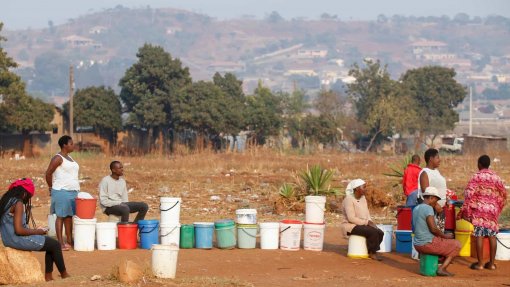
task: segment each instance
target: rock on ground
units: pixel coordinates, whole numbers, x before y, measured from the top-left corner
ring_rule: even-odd
[[[15,284],[29,284],[33,283],[44,282],[44,276],[40,264],[34,255],[29,251],[22,251],[6,247],[0,247],[0,285]]]
[[[122,260],[118,268],[118,278],[120,282],[127,283],[131,283],[138,282],[143,276],[143,271],[141,267],[137,264],[132,261],[128,260]]]

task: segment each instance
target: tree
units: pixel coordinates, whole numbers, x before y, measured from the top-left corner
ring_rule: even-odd
[[[284,119],[284,123],[287,127],[291,136],[296,140],[300,148],[303,148],[305,136],[305,128],[303,124],[303,120],[305,117],[305,111],[309,108],[309,104],[306,101],[304,92],[301,90],[294,90],[291,94],[285,93],[281,93],[280,96],[282,100],[282,110]]]
[[[163,131],[172,128],[173,116],[173,109],[172,105],[180,90],[190,84],[192,80],[187,67],[182,68],[182,64],[179,59],[175,59],[161,47],[147,44],[140,48],[137,54],[138,61],[129,68],[119,83],[121,90],[120,96],[129,114],[129,124],[137,127],[146,128],[149,136],[148,139],[151,145],[154,143],[152,138],[155,128],[159,134],[160,152],[162,152]]]
[[[95,132],[108,137],[111,144],[114,140],[115,132],[120,129],[122,125],[121,118],[121,106],[119,98],[112,89],[103,86],[99,87],[90,87],[83,89],[77,90],[73,100],[74,110],[74,122],[76,126],[92,126]],[[64,114],[69,115],[69,102],[64,104]]]
[[[224,132],[227,132],[233,135],[237,134],[241,130],[245,127],[245,121],[244,117],[245,109],[246,97],[242,89],[242,81],[238,80],[236,76],[231,73],[227,73],[222,76],[218,73],[214,73],[213,80],[214,84],[222,90],[225,96],[225,99],[228,103],[224,109],[225,124],[225,128]]]
[[[419,140],[422,141],[425,134],[432,134],[434,139],[440,133],[453,129],[455,124],[458,120],[458,114],[454,109],[458,104],[462,102],[467,94],[467,89],[455,80],[455,69],[436,66],[429,66],[415,69],[409,70],[401,77],[402,84],[408,89],[411,96],[416,103],[415,108],[419,121],[417,123],[417,129],[420,133]]]
[[[0,96],[2,100],[0,104],[0,127],[4,130],[21,132],[23,136],[23,153],[27,156],[32,156],[29,133],[32,131],[43,131],[49,129],[49,124],[53,117],[54,113],[53,106],[42,101],[43,100],[31,98],[25,91],[25,86],[20,77],[8,70],[17,67],[17,65],[0,46]],[[0,42],[5,41],[4,37],[0,36]],[[2,29],[3,25],[0,21],[0,32]]]
[[[258,87],[255,89],[254,94],[247,97],[247,124],[251,130],[255,133],[257,142],[260,144],[264,144],[267,137],[273,135],[277,135],[283,123],[281,116],[282,112],[282,106],[281,108],[282,98],[272,93],[269,88],[263,86],[260,81]]]

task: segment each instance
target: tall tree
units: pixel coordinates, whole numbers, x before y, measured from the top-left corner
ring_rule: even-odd
[[[304,92],[301,90],[296,90],[289,94],[287,93],[281,93],[282,102],[283,110],[283,117],[284,123],[289,130],[291,136],[297,141],[297,145],[302,149],[304,145],[305,133],[306,128],[304,124],[304,120],[306,116],[305,113],[310,106],[306,101]]]
[[[254,94],[247,97],[247,124],[250,130],[255,132],[257,143],[264,144],[268,136],[277,135],[282,127],[283,122],[281,117],[282,109],[281,105],[282,101],[281,97],[272,93],[269,88],[265,87],[260,83],[254,92]]]
[[[237,79],[235,75],[231,73],[227,73],[222,76],[218,73],[214,73],[213,80],[214,84],[222,90],[225,96],[225,100],[229,103],[224,107],[225,127],[224,132],[234,135],[238,133],[241,130],[245,128],[245,120],[243,115],[245,111],[246,96],[245,95],[242,88],[242,81]]]

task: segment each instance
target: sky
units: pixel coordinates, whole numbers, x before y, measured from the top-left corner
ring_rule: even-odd
[[[430,0],[424,1],[410,0],[268,0],[144,0],[51,0],[5,0],[0,7],[0,22],[4,22],[4,29],[10,30],[47,27],[50,20],[56,25],[63,24],[69,19],[121,5],[130,8],[139,8],[149,6],[153,8],[167,7],[184,9],[208,15],[219,19],[236,18],[246,15],[251,15],[262,18],[275,10],[286,19],[298,17],[317,18],[324,12],[338,15],[341,20],[374,20],[380,13],[389,16],[397,14],[407,16],[436,16],[447,15],[452,17],[459,13],[465,13],[471,16],[479,16],[483,17],[494,14],[510,17],[510,1],[506,0]]]

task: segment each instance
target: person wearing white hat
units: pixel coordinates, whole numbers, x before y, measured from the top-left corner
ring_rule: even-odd
[[[438,268],[437,273],[438,276],[452,276],[454,275],[446,270],[449,265],[455,257],[459,254],[461,247],[461,243],[453,238],[453,234],[444,234],[436,224],[434,209],[441,197],[440,193],[437,188],[428,186],[422,194],[423,198],[423,202],[414,208],[412,217],[414,229],[414,246],[417,251],[422,254],[429,254],[442,256],[446,257],[442,265]]]
[[[345,238],[349,235],[357,235],[365,237],[369,257],[375,260],[382,260],[376,253],[380,248],[380,245],[383,239],[384,233],[383,231],[379,229],[371,219],[365,195],[366,189],[366,183],[361,179],[355,179],[349,183],[346,189],[346,196],[342,202],[344,219],[342,225]]]

